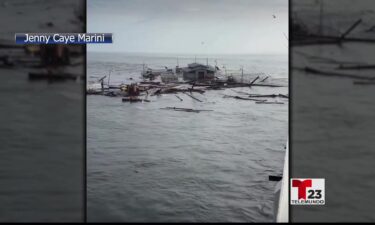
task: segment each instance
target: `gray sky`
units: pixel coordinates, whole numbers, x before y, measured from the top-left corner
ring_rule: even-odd
[[[88,32],[108,32],[114,34],[114,44],[88,45],[88,51],[119,52],[171,53],[206,54],[288,54],[288,0],[87,0],[87,14]]]

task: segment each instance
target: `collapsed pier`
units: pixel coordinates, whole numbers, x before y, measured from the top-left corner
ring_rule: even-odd
[[[177,101],[185,101],[179,94],[182,94],[198,102],[203,102],[197,94],[204,95],[205,91],[231,89],[234,95],[224,95],[223,98],[231,98],[239,100],[244,100],[253,101],[258,104],[284,104],[289,97],[288,94],[283,93],[263,94],[257,94],[252,91],[252,87],[271,88],[287,87],[283,84],[270,82],[272,76],[262,73],[245,74],[242,68],[236,73],[229,73],[227,70],[223,71],[217,66],[213,66],[196,63],[192,63],[182,68],[178,66],[173,69],[165,67],[165,69],[154,69],[143,67],[141,74],[141,78],[138,82],[134,82],[134,78],[130,78],[131,83],[123,83],[115,85],[110,83],[111,72],[107,75],[100,78],[96,81],[89,83],[87,87],[87,95],[101,95],[111,97],[117,97],[122,99],[122,102],[137,103],[135,102],[144,103],[151,102],[150,98],[153,96],[159,96],[167,94],[171,94],[175,95]],[[177,109],[174,107],[168,107],[167,109],[176,111],[195,112],[206,111],[203,109]],[[248,88],[248,91],[239,91],[235,88]]]

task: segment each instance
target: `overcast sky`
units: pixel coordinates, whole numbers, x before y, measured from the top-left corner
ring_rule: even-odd
[[[114,34],[114,44],[88,45],[88,51],[120,52],[169,53],[212,54],[288,54],[288,0],[87,0],[87,14],[88,32],[108,32]]]

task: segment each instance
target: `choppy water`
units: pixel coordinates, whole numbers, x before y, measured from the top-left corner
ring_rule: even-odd
[[[1,69],[0,74],[0,125],[0,140],[1,144],[0,153],[0,221],[26,222],[57,221],[61,222],[65,221],[78,222],[83,220],[83,214],[84,138],[83,131],[84,113],[82,105],[83,101],[83,92],[82,83],[59,83],[49,84],[45,82],[28,82],[27,71],[13,69],[9,70]]]
[[[173,94],[149,98],[150,103],[124,104],[121,99],[101,96],[87,96],[87,142],[88,170],[87,174],[88,214],[88,221],[129,221],[218,222],[273,221],[274,183],[268,181],[268,175],[281,174],[288,131],[288,101],[283,105],[263,105],[248,101],[224,98],[224,94],[239,95],[228,89],[222,90],[208,91],[202,95],[193,94],[204,102],[198,102],[183,94],[179,94],[183,101],[178,100]],[[115,69],[110,78],[114,83],[123,81],[130,77],[139,78],[143,61],[153,67],[175,66],[176,61],[175,57],[130,55],[113,55],[93,53],[88,56],[88,77],[106,75],[111,67]],[[224,63],[228,66],[244,65],[245,69],[266,72],[274,77],[271,81],[287,85],[287,57],[275,56],[225,56],[218,59],[218,63]],[[253,88],[236,88],[251,93],[288,93],[288,88]],[[170,106],[206,109],[214,110],[210,112],[193,113],[162,110],[160,108]],[[193,59],[181,57],[179,61],[181,66]]]
[[[315,222],[360,221],[365,222],[374,221],[374,205],[372,201],[375,197],[375,181],[370,178],[375,176],[374,163],[375,109],[374,100],[375,90],[373,85],[353,85],[353,79],[332,77],[316,76],[297,70],[293,70],[292,89],[293,93],[292,116],[292,168],[293,177],[313,177],[326,179],[326,206],[317,208],[294,207],[291,215],[294,222]],[[340,62],[351,62],[365,64],[371,64],[375,61],[374,46],[369,44],[348,43],[341,46],[332,45],[318,46],[294,47],[292,51],[293,67],[300,67],[309,66],[323,70],[367,76],[374,76],[373,70],[341,70],[337,69]]]

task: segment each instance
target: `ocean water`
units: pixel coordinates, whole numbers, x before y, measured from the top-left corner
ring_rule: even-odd
[[[37,62],[37,58],[25,55],[24,49],[0,48],[0,57],[7,56],[17,64],[13,67],[8,69],[0,68],[0,177],[0,222],[82,222],[84,218],[84,169],[85,139],[84,84],[80,82],[53,83],[41,82],[29,82],[27,73],[34,69],[27,68],[27,63],[21,63],[25,60]],[[14,45],[14,34],[20,32],[46,33],[63,32],[67,33],[84,31],[82,22],[78,17],[84,13],[85,1],[69,0],[62,1],[44,0],[0,0],[0,44]],[[84,65],[74,67],[77,73],[82,73]]]
[[[183,94],[178,94],[184,101],[180,101],[174,94],[149,97],[150,103],[122,103],[121,98],[100,96],[87,96],[87,193],[88,201],[87,205],[88,221],[110,221],[145,222],[149,221],[186,222],[234,222],[273,221],[273,208],[275,183],[268,181],[268,175],[281,174],[288,132],[288,100],[282,105],[266,105],[222,97],[226,95],[240,95],[232,90],[209,90],[203,94],[192,94],[203,101],[199,102]],[[126,82],[128,78],[139,79],[143,62],[154,68],[171,67],[176,65],[176,57],[163,55],[113,54],[89,53],[87,70],[89,79],[94,80],[112,70],[111,83]],[[236,91],[245,91],[251,93],[277,93],[288,94],[288,56],[210,56],[209,63],[217,59],[218,65],[225,64],[229,66],[243,65],[245,70],[257,72],[265,72],[273,77],[270,82],[286,85],[280,88],[236,88]],[[159,108],[172,106],[214,110],[208,112],[194,113],[163,110]],[[194,61],[194,56],[179,56],[179,66]]]
[[[84,129],[83,84],[71,82],[62,83],[28,82],[27,70],[17,69],[0,69],[0,76],[0,109],[0,140],[1,144],[0,153],[0,221],[17,222],[79,222],[83,220],[84,144]]]
[[[374,101],[375,90],[373,85],[354,85],[352,79],[333,77],[315,76],[296,69],[291,72],[292,80],[292,121],[291,125],[292,133],[292,148],[291,153],[292,177],[313,177],[326,179],[326,206],[313,208],[299,207],[293,207],[291,215],[293,222],[318,222],[359,221],[366,222],[375,221],[373,200],[375,196],[375,182],[371,178],[375,176],[374,163],[375,156],[374,151],[375,122]],[[351,62],[361,64],[372,64],[375,59],[374,48],[373,44],[348,43],[341,46],[331,45],[317,46],[293,47],[292,54],[292,66],[298,68],[308,66],[327,71],[333,71],[339,73],[374,77],[373,70],[343,70],[337,69],[339,62]]]
[[[292,47],[290,52],[291,56],[291,88],[292,92],[291,113],[291,177],[307,177],[326,178],[326,205],[322,207],[292,207],[291,212],[292,222],[373,222],[375,219],[373,199],[375,199],[375,174],[374,165],[375,155],[374,151],[375,139],[375,109],[374,100],[375,90],[374,85],[354,85],[355,79],[321,76],[316,76],[299,69],[307,66],[324,71],[361,76],[374,77],[374,69],[357,69],[347,70],[339,69],[339,65],[373,65],[375,61],[375,47],[373,43],[356,43],[344,42],[339,45],[320,45]],[[355,1],[351,0],[313,1],[292,1],[292,13],[294,17],[304,23],[313,32],[317,32],[320,15],[320,3],[322,3],[322,27],[324,35],[342,35],[358,18],[362,21],[347,37],[375,39],[375,32],[370,30],[374,25],[374,2],[366,0]]]

